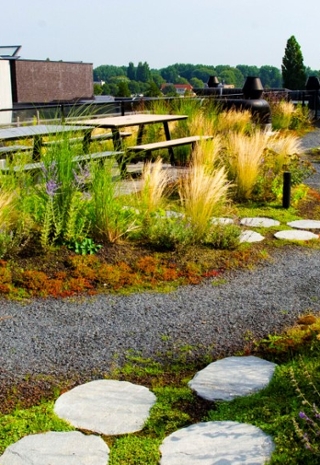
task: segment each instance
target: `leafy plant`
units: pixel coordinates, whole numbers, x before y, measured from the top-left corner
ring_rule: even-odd
[[[91,254],[95,254],[102,246],[94,243],[94,241],[90,238],[85,238],[82,240],[69,243],[68,247],[73,250],[78,254],[83,255]]]
[[[234,249],[238,247],[241,233],[241,229],[239,226],[232,224],[214,224],[210,229],[206,237],[204,242],[208,245],[212,246],[213,248],[230,250]]]
[[[161,250],[175,250],[176,248],[190,244],[193,240],[193,231],[188,222],[183,218],[163,218],[160,217],[152,219],[144,232],[144,234],[150,244]]]

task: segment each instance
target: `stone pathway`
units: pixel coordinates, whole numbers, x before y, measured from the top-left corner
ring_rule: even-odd
[[[107,435],[117,435],[131,433],[141,430],[149,415],[149,411],[156,401],[156,396],[145,387],[133,384],[125,381],[109,380],[96,380],[76,387],[60,396],[55,403],[54,411],[58,416],[77,428],[91,431],[97,433]]]
[[[21,439],[8,447],[0,458],[1,465],[97,465],[105,465],[108,463],[109,449],[105,442],[100,437],[92,435],[88,436],[76,431],[70,432],[50,432],[27,436]]]
[[[54,412],[75,427],[89,432],[107,435],[119,435],[137,431],[142,429],[156,400],[156,396],[145,387],[122,381],[110,380],[96,380],[76,387],[60,396],[55,403]],[[180,465],[249,464],[262,465],[269,459],[274,448],[272,439],[255,426],[231,421],[212,421],[189,426],[177,431],[165,438],[160,447],[161,457],[161,465]],[[63,433],[59,432],[50,432],[27,436],[8,447],[0,458],[1,465],[104,465],[108,463],[109,449],[105,442],[94,434],[85,434],[75,431]],[[261,389],[268,384],[277,365],[253,356],[244,357],[228,357],[210,364],[194,376],[188,385],[201,397],[211,400],[230,400],[235,397],[248,395]]]
[[[173,433],[165,439],[160,447],[161,457],[160,465],[228,465],[249,464],[256,465],[265,464],[269,459],[274,449],[274,445],[270,437],[254,426],[230,421],[226,421],[220,422],[213,422],[199,423],[180,430]]]
[[[190,388],[196,392],[199,397],[212,401],[217,400],[223,400],[228,401],[232,400],[236,397],[249,395],[262,389],[267,386],[271,379],[275,370],[276,364],[269,362],[257,357],[252,356],[242,357],[232,356],[216,361],[210,364],[205,368],[196,374],[192,380],[188,384]]]

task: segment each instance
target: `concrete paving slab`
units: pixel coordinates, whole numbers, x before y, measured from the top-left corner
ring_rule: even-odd
[[[285,230],[275,233],[274,236],[278,239],[307,241],[310,240],[319,239],[319,236],[309,231],[301,230]]]
[[[240,222],[241,225],[253,227],[269,227],[276,226],[280,225],[280,222],[276,220],[270,218],[264,217],[247,217],[241,219]]]
[[[78,386],[60,396],[55,403],[54,410],[59,417],[64,419],[77,428],[87,430],[101,434],[108,435],[116,435],[130,433],[138,431],[142,429],[149,415],[150,409],[156,401],[156,397],[148,388],[130,383],[125,381],[107,380],[96,380]]]
[[[109,456],[109,449],[106,443],[99,437],[92,435],[89,436],[79,432],[73,431],[71,432],[50,432],[39,434],[26,436],[17,442],[9,446],[0,458],[1,465],[99,465],[107,465]]]
[[[261,234],[254,231],[248,230],[246,230],[240,233],[239,242],[242,243],[247,242],[251,243],[255,242],[259,242],[265,239],[265,237],[261,235]]]
[[[274,445],[272,439],[257,427],[247,424],[229,421],[223,421],[221,422],[215,422],[199,423],[177,431],[173,433],[165,439],[160,447],[161,457],[160,465],[237,465],[241,464],[250,465],[260,465],[264,464],[269,460],[274,449]]]
[[[298,220],[287,223],[289,227],[306,230],[311,229],[320,229],[320,221],[318,220],[313,220],[306,219],[302,220]]]
[[[188,384],[190,388],[196,392],[199,397],[212,401],[217,400],[221,400],[230,401],[237,397],[249,395],[262,389],[269,384],[277,364],[273,363],[254,356],[232,356],[216,361],[210,364],[205,368],[197,373]]]

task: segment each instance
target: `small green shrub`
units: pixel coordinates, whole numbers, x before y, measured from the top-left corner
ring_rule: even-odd
[[[159,249],[166,250],[175,250],[176,248],[190,244],[193,240],[193,230],[184,218],[158,218],[150,224],[147,229],[145,234],[150,244]]]
[[[205,240],[205,243],[216,249],[225,249],[230,250],[238,248],[241,232],[241,228],[239,226],[232,224],[214,224],[210,230]]]

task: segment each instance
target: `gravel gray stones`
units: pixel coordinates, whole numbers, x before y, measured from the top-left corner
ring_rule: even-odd
[[[202,370],[198,372],[188,384],[190,388],[196,392],[199,397],[209,400],[223,400],[230,401],[237,397],[251,394],[260,390],[266,386],[270,381],[273,375],[276,365],[272,363],[254,356],[240,357],[235,356],[233,357],[228,357],[210,364]]]
[[[41,434],[31,435],[25,437],[8,447],[0,458],[1,465],[92,465],[108,465],[109,449],[106,443],[99,437],[92,435],[88,436],[74,430],[73,432],[49,432]]]
[[[266,463],[270,459],[274,446],[272,439],[255,426],[229,421],[224,421],[220,422],[213,422],[199,423],[180,430],[173,433],[166,438],[160,447],[162,457],[160,463],[162,465],[238,465],[242,464],[249,465],[261,465]]]
[[[196,286],[183,286],[170,293],[147,293],[127,295],[106,295],[77,299],[35,299],[25,303],[0,300],[0,381],[11,383],[28,374],[49,374],[71,378],[74,374],[96,379],[115,366],[123,364],[128,353],[138,353],[143,357],[168,362],[168,351],[175,357],[181,354],[180,349],[187,345],[191,347],[188,357],[199,359],[205,352],[217,358],[230,355],[243,348],[246,343],[245,336],[249,330],[253,338],[262,338],[294,323],[298,316],[305,312],[320,312],[320,251],[301,248],[274,250],[270,259],[250,270],[239,270],[221,275],[223,282],[215,286],[211,278]]]
[[[59,417],[64,419],[75,427],[106,435],[116,435],[130,433],[138,431],[142,429],[149,415],[149,410],[156,401],[156,397],[148,388],[125,381],[109,380],[96,380],[76,387],[61,395],[55,402],[54,411]]]
[[[299,230],[283,230],[274,234],[274,235],[277,239],[294,240],[298,240],[305,241],[319,239],[319,236],[309,231]]]

